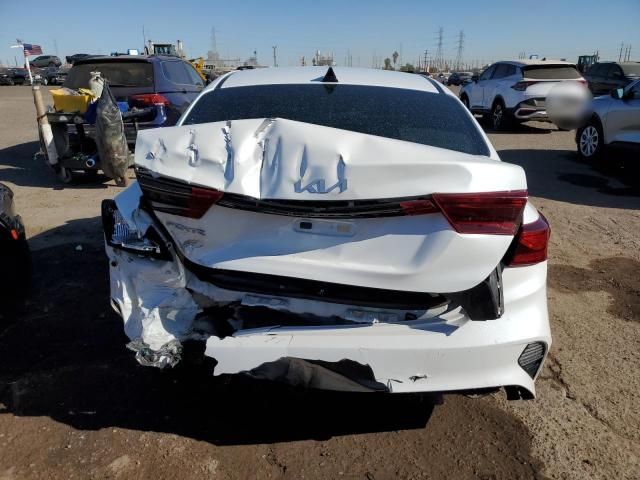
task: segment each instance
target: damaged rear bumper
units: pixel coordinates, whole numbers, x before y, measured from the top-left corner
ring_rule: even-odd
[[[211,337],[207,340],[206,355],[215,358],[217,362],[215,374],[253,373],[283,358],[319,360],[338,363],[345,358],[371,368],[374,380],[391,392],[449,392],[512,386],[524,388],[532,397],[535,393],[534,380],[517,362],[529,343],[543,342],[546,350],[549,341],[548,332],[532,323],[526,332],[514,333],[512,326],[517,320],[506,316],[498,320],[483,322],[457,320],[462,322],[461,327],[442,320],[420,322],[409,325],[380,324],[368,326],[329,328],[325,327],[288,329],[276,328],[260,331],[238,331],[233,336],[224,338]],[[268,379],[285,381],[275,373]]]
[[[200,328],[196,318],[202,310],[199,297],[215,297],[234,301],[244,293],[211,288],[186,269],[179,260],[169,261],[136,258],[135,254],[106,247],[111,263],[112,304],[125,321],[125,331],[132,341],[129,345],[141,364],[161,367],[172,366],[179,361],[180,342],[192,339],[206,341],[205,355],[217,360],[214,375],[247,374],[256,378],[280,381],[299,386],[337,390],[408,392],[448,392],[513,387],[523,392],[523,399],[535,396],[534,382],[551,342],[546,307],[546,264],[504,270],[505,313],[496,320],[474,321],[459,307],[411,321],[339,325],[278,326],[274,310],[264,309],[265,324],[273,324],[261,328],[239,329],[224,334]],[[540,343],[542,353],[533,369],[527,372],[519,362],[528,346]]]

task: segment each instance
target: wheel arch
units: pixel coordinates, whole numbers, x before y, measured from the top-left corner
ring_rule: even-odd
[[[491,103],[491,107],[490,107],[492,110],[497,103],[501,103],[504,108],[506,108],[506,104],[504,99],[501,94],[497,94],[499,95],[495,95]]]
[[[588,124],[592,122],[598,126],[602,135],[603,141],[603,145],[607,145],[607,139],[603,121],[601,117],[595,112],[593,112],[587,123],[584,124],[581,128],[576,131],[576,136],[580,130]],[[578,140],[578,137],[575,139]]]

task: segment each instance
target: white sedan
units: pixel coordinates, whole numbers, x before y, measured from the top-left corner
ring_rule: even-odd
[[[375,70],[310,67],[245,70],[220,77],[200,94],[176,126],[139,132],[135,153],[137,181],[113,200],[103,202],[103,220],[110,267],[112,304],[122,319],[139,362],[163,368],[179,362],[185,341],[206,342],[205,355],[216,359],[214,375],[238,373],[315,388],[358,391],[419,392],[483,392],[505,387],[510,398],[533,398],[535,381],[551,343],[546,298],[548,223],[529,201],[523,168],[502,162],[473,117],[449,90],[425,76]]]

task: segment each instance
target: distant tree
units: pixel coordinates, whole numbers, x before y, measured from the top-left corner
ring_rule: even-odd
[[[394,68],[395,71],[395,68],[399,55],[397,51],[394,51],[392,55],[393,62]]]
[[[387,58],[384,59],[384,65],[385,63],[384,69],[387,70],[392,70],[392,68],[391,63],[392,63],[391,59],[387,57]]]
[[[413,64],[407,63],[403,66],[401,66],[400,70],[404,72],[415,72],[415,68]]]

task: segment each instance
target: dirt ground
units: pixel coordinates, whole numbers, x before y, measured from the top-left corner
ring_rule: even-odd
[[[528,124],[508,133],[488,133],[503,160],[524,166],[533,200],[552,225],[549,270],[549,306],[554,342],[547,365],[538,381],[536,401],[507,402],[503,393],[476,399],[447,394],[442,405],[416,397],[305,392],[238,379],[230,382],[199,374],[197,366],[164,372],[138,366],[126,348],[121,323],[108,306],[108,272],[101,242],[99,211],[101,199],[113,197],[120,189],[110,181],[88,181],[72,186],[61,185],[43,163],[32,158],[37,148],[34,109],[29,87],[0,87],[0,180],[13,188],[34,252],[34,287],[27,314],[15,323],[0,325],[0,480],[29,479],[351,478],[360,479],[407,478],[411,479],[468,478],[640,479],[640,170],[625,153],[611,152],[603,165],[593,166],[578,162],[572,132],[561,132],[542,124]]]

